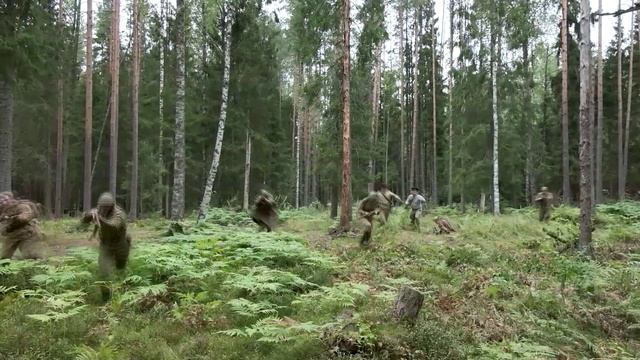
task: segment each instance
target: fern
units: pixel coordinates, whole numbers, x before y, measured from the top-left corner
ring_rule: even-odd
[[[227,303],[231,308],[234,312],[242,316],[251,317],[257,317],[263,315],[273,316],[277,314],[279,309],[285,308],[282,306],[278,306],[267,301],[255,302],[242,298],[239,298],[228,301]]]
[[[261,266],[250,268],[246,267],[241,269],[241,273],[230,273],[223,285],[228,288],[232,288],[244,290],[252,294],[275,293],[287,293],[308,288],[318,286],[305,280],[295,274],[290,272],[271,269],[267,267]]]
[[[316,312],[320,311],[324,311],[328,308],[352,308],[356,306],[356,301],[367,296],[369,289],[368,285],[360,283],[340,283],[330,287],[323,287],[303,295],[299,299],[292,302],[293,305],[299,305],[305,309]]]
[[[137,303],[148,297],[155,297],[163,295],[167,293],[168,291],[167,285],[163,283],[159,284],[155,284],[136,288],[125,293],[120,297],[119,301],[125,304],[132,305]]]
[[[280,343],[287,342],[302,336],[312,334],[319,335],[324,327],[308,322],[300,323],[292,319],[286,318],[267,318],[260,320],[253,325],[243,329],[235,329],[220,331],[219,333],[230,336],[239,337],[256,337],[258,341],[270,343]]]

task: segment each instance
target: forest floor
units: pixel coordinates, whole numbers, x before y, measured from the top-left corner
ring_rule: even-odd
[[[594,259],[586,259],[566,248],[577,238],[578,209],[565,207],[555,209],[551,223],[540,224],[533,209],[508,210],[500,217],[471,213],[462,214],[451,208],[432,209],[422,220],[422,232],[412,231],[406,210],[396,208],[387,225],[374,224],[374,239],[368,248],[359,247],[357,233],[335,238],[327,231],[335,225],[326,212],[310,209],[281,211],[281,226],[273,233],[259,232],[245,214],[223,209],[212,209],[205,224],[197,226],[190,219],[185,222],[186,233],[165,238],[168,221],[145,219],[129,226],[134,242],[128,270],[107,283],[96,282],[97,241],[89,241],[90,232],[77,230],[75,219],[43,223],[53,256],[44,261],[1,261],[0,266],[0,359],[466,359],[637,359],[640,355],[640,203],[629,202],[600,206],[595,221]],[[390,315],[397,292],[408,285],[425,295],[424,307],[414,324],[394,321]],[[434,235],[432,218],[437,215],[448,217],[458,230],[454,235]],[[99,285],[112,288],[113,298],[104,303],[99,295]]]

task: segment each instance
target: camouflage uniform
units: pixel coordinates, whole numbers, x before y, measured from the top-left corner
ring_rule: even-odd
[[[5,259],[10,259],[18,248],[24,258],[33,259],[42,258],[45,240],[38,221],[39,212],[36,205],[30,201],[22,200],[16,200],[10,192],[0,193],[0,236],[2,239],[2,247],[0,258]]]
[[[83,215],[82,223],[89,223],[93,222],[95,225],[94,233],[99,232],[100,246],[98,263],[101,279],[106,280],[116,270],[123,270],[127,265],[131,244],[131,238],[127,233],[127,215],[125,211],[116,204],[112,194],[106,193],[101,195],[98,201],[98,207]]]
[[[357,211],[359,219],[359,221],[363,228],[363,233],[360,244],[367,246],[370,240],[373,228],[373,218],[379,211],[379,196],[377,192],[371,192],[366,198],[361,201]]]
[[[546,222],[550,220],[551,210],[551,204],[553,200],[553,195],[549,192],[547,187],[542,187],[540,192],[535,196],[535,201],[539,208],[539,221]]]
[[[402,199],[397,195],[386,188],[381,188],[377,193],[379,200],[379,208],[382,213],[382,221],[384,224],[388,220],[394,200],[398,202],[402,203]]]
[[[267,232],[271,232],[276,225],[278,220],[278,214],[276,210],[276,203],[271,194],[265,190],[261,190],[261,194],[257,196],[254,204],[254,208],[251,213],[252,220],[262,228],[266,229]]]

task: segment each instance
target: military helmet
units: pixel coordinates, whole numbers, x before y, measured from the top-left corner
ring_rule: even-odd
[[[115,202],[114,198],[112,194],[108,192],[104,192],[106,193],[101,194],[98,200],[98,208],[111,208],[115,206]]]
[[[544,186],[542,187],[541,188],[542,193],[543,192],[547,192],[548,191],[548,187]]]

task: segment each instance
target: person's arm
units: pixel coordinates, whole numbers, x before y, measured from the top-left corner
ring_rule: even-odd
[[[403,202],[401,198],[396,194],[392,192],[389,192],[389,193],[391,196],[392,200],[394,200],[400,203],[402,203]]]
[[[412,200],[413,200],[413,195],[409,195],[405,203],[406,206],[409,206],[410,205]]]

